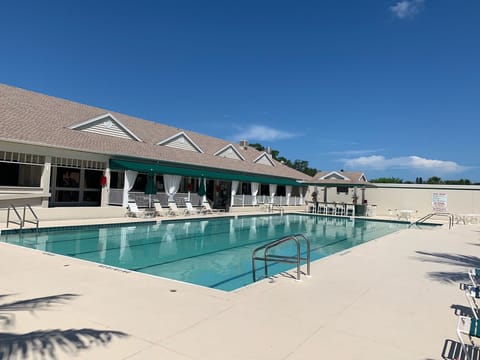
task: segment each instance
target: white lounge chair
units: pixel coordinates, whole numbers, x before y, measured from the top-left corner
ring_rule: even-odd
[[[181,215],[181,211],[178,208],[175,202],[169,202],[168,205],[169,206],[168,215],[175,215],[173,216]]]
[[[480,279],[480,268],[473,268],[468,271],[468,274],[472,283],[472,284],[474,287],[478,287],[480,283],[476,282]]]
[[[465,291],[465,295],[467,299],[467,301],[472,311],[472,313],[476,320],[479,320],[480,311],[476,302],[477,299],[480,299],[480,288],[478,287],[470,286],[466,286]]]
[[[471,346],[470,353],[467,349],[467,347],[463,339],[463,336],[468,336],[471,342],[473,337],[480,338],[480,320],[464,316],[459,316],[459,319],[457,327],[457,335],[460,342],[462,346],[463,351],[465,355],[465,359],[473,360],[473,355],[475,351],[476,346]],[[474,358],[477,359],[477,357]]]
[[[154,204],[155,211],[155,215],[162,216],[168,215],[168,209],[162,207],[160,203],[161,202],[155,201]]]
[[[127,205],[127,210],[125,214],[125,216],[134,217],[144,217],[144,212],[139,210],[137,205],[136,202],[132,201],[129,201]]]
[[[221,212],[225,210],[221,209],[212,209],[209,202],[204,202],[203,205],[202,212],[206,214],[211,214]]]
[[[192,215],[197,215],[201,213],[202,212],[198,209],[194,208],[191,202],[190,201],[186,201],[185,204],[186,205],[185,214]]]

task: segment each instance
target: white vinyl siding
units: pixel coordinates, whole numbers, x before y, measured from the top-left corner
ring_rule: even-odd
[[[89,124],[84,128],[80,128],[79,130],[92,133],[103,135],[127,139],[135,139],[131,135],[127,133],[121,128],[113,121],[107,118],[99,120],[91,124]]]
[[[271,166],[274,166],[273,162],[268,158],[268,155],[264,154],[255,160],[255,163]]]
[[[160,145],[178,149],[196,152],[198,153],[202,153],[202,151],[187,135],[182,132],[176,135],[169,138],[157,144],[158,145]]]
[[[221,150],[214,154],[215,155],[221,157],[238,160],[244,160],[244,158],[240,155],[238,153],[231,144],[229,146]]]

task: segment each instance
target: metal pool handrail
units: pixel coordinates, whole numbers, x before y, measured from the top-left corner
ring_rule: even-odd
[[[253,282],[256,282],[256,271],[255,260],[262,260],[264,263],[265,278],[268,276],[268,271],[267,262],[271,261],[287,263],[297,263],[297,280],[300,280],[300,264],[301,260],[306,260],[307,264],[307,276],[310,276],[310,253],[311,251],[310,240],[306,238],[303,234],[297,234],[280,238],[269,243],[261,246],[255,249],[252,254],[252,270]],[[296,244],[296,255],[292,256],[268,254],[268,251],[273,248],[288,241],[294,241]],[[306,257],[301,257],[300,246],[300,242],[303,238],[307,245],[307,252]],[[263,257],[255,255],[260,251],[264,250]]]
[[[425,222],[427,220],[433,217],[434,216],[447,216],[449,219],[449,228],[450,230],[452,226],[453,228],[453,214],[449,213],[433,212],[434,213],[430,213],[417,220],[413,222],[409,225],[409,228]]]
[[[23,224],[24,226],[25,222],[31,223],[36,225],[36,230],[38,233],[39,220],[36,214],[33,210],[29,204],[28,204],[24,206],[23,213]],[[26,217],[26,210],[27,206],[34,219],[36,220],[27,220]]]
[[[23,227],[23,221],[20,215],[17,210],[13,204],[10,204],[7,211],[7,219],[6,226],[8,229],[9,223],[12,223],[20,226],[20,229],[24,228]],[[19,221],[17,222],[13,220],[10,220],[10,212],[11,208],[16,215]]]
[[[9,223],[12,223],[20,226],[20,231],[21,233],[26,222],[31,223],[36,225],[36,230],[38,233],[39,220],[37,216],[29,204],[25,205],[23,208],[23,217],[21,217],[15,206],[12,204],[10,204],[7,211],[7,221],[6,226],[8,229]],[[33,216],[35,220],[27,220],[26,217],[26,210],[27,206]],[[10,220],[10,212],[11,208],[15,214],[18,220],[18,222],[13,220]]]

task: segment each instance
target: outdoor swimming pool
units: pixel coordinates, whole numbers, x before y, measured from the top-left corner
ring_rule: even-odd
[[[0,236],[0,241],[116,267],[191,283],[221,290],[230,291],[252,283],[252,270],[251,261],[252,251],[259,246],[286,235],[303,234],[311,241],[312,261],[349,248],[407,227],[406,223],[366,220],[306,215],[291,214],[282,215],[206,218],[179,220],[168,220],[161,222],[110,225],[106,226],[88,226],[65,229],[60,228],[41,230],[38,234],[34,232],[25,232],[21,234],[5,231]],[[290,264],[272,264],[268,267],[270,276],[294,267]],[[294,255],[294,248],[287,244],[280,250],[284,254]],[[263,262],[257,264],[258,274],[263,275]]]

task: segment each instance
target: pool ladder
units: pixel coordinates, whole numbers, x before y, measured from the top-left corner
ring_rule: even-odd
[[[454,215],[450,213],[432,212],[434,213],[430,213],[415,221],[410,223],[409,227],[416,226],[423,223],[434,216],[447,216],[448,218],[449,224],[449,228],[450,230],[453,226],[454,220]]]
[[[256,282],[256,261],[260,260],[264,262],[264,271],[265,277],[268,277],[268,269],[267,262],[274,262],[293,263],[297,264],[297,280],[300,280],[301,273],[300,269],[301,261],[306,259],[307,269],[307,276],[310,276],[310,254],[311,250],[310,241],[302,234],[297,234],[280,238],[255,249],[252,254],[252,266],[253,282]],[[296,242],[296,255],[291,256],[270,254],[268,252],[273,248],[287,242]],[[300,240],[305,240],[307,247],[306,257],[301,257],[300,244]],[[256,256],[259,251],[263,251],[263,256]]]
[[[18,211],[14,205],[10,204],[7,211],[7,221],[6,226],[8,229],[9,223],[19,225],[21,233],[26,222],[27,223],[31,223],[36,225],[36,230],[38,233],[39,220],[37,216],[29,204],[26,204],[23,208],[23,216],[21,217]],[[34,219],[35,220],[30,220],[26,219],[26,209],[28,208]],[[12,210],[18,220],[18,221],[10,219],[10,211]]]

